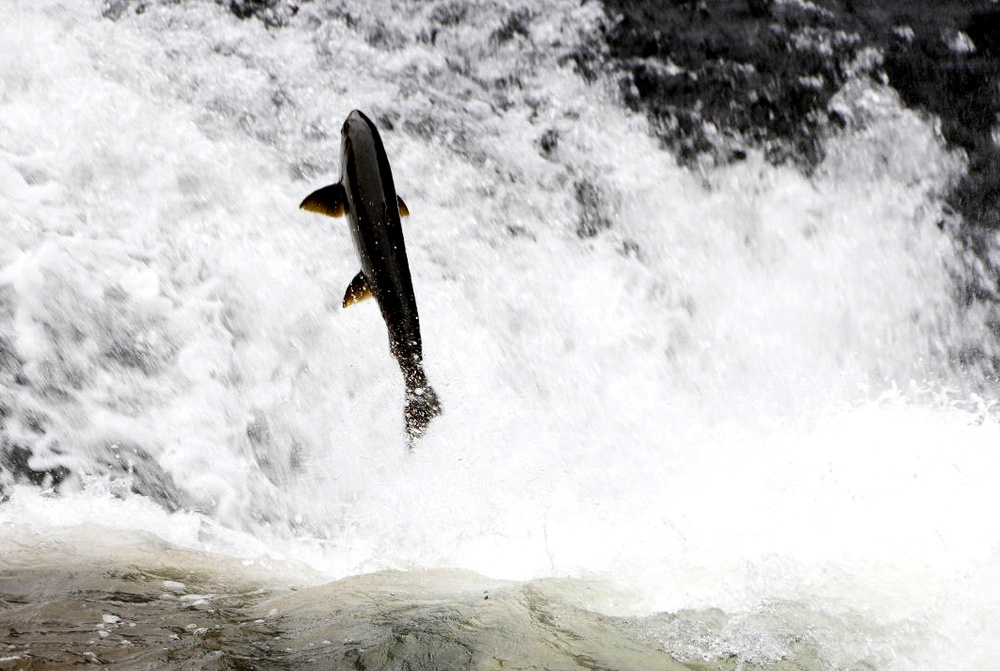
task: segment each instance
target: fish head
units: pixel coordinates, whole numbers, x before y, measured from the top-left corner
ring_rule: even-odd
[[[376,134],[374,123],[360,110],[353,110],[348,116],[342,127],[342,142],[344,143],[364,137]]]
[[[361,110],[353,110],[342,125],[342,148],[341,155],[346,169],[346,163],[356,150],[371,147],[377,132],[373,123]]]

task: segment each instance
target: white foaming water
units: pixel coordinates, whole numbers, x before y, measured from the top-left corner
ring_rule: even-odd
[[[974,371],[955,371],[948,356],[968,344],[994,351],[980,318],[954,304],[955,282],[964,270],[938,199],[964,167],[924,119],[902,109],[892,92],[858,80],[836,100],[851,126],[826,144],[828,157],[811,179],[758,159],[695,174],[678,166],[601,84],[587,86],[562,59],[595,27],[598,8],[551,0],[517,19],[524,30],[497,37],[516,4],[305,4],[291,26],[277,30],[239,20],[212,2],[152,6],[111,23],[93,3],[15,2],[0,30],[0,317],[5,350],[3,399],[9,440],[31,447],[36,471],[64,464],[76,474],[51,498],[17,487],[0,510],[3,534],[89,524],[150,531],[176,544],[240,556],[268,555],[305,562],[332,577],[385,568],[463,567],[496,577],[599,576],[636,596],[607,609],[645,612],[715,607],[739,612],[784,599],[819,603],[828,613],[859,612],[891,631],[883,668],[979,667],[998,658],[998,536],[981,522],[1000,502],[993,480],[1000,431]],[[404,224],[421,317],[427,372],[446,410],[411,454],[406,453],[402,422],[403,386],[374,303],[340,311],[340,296],[358,268],[345,223],[297,211],[302,196],[338,178],[339,124],[357,106],[379,122],[399,190],[413,214]],[[115,460],[135,461],[175,514],[130,493]],[[828,660],[852,655],[842,638],[828,643]],[[592,238],[576,235],[583,220],[598,230]]]

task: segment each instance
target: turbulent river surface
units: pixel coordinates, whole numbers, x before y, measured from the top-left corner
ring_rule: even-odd
[[[87,664],[126,669],[592,669],[977,670],[1000,664],[999,422],[997,411],[1000,109],[998,10],[988,1],[901,11],[896,4],[792,1],[649,3],[492,0],[232,0],[6,0],[0,27],[0,669],[55,669]],[[445,410],[411,450],[406,443],[403,383],[374,300],[342,310],[341,297],[360,266],[345,222],[298,210],[303,196],[340,178],[340,125],[358,107],[378,124],[408,216],[403,224],[422,328],[426,372]]]

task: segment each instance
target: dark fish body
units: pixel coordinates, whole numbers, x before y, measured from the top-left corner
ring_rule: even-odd
[[[413,439],[422,435],[431,419],[442,412],[436,394],[428,384],[422,363],[422,348],[417,307],[404,244],[400,215],[408,214],[406,207],[396,193],[390,166],[377,128],[367,116],[357,110],[350,113],[342,128],[342,181],[311,193],[301,204],[301,208],[333,216],[347,216],[362,269],[348,287],[343,303],[344,307],[372,296],[376,299],[388,330],[390,350],[400,366],[405,381],[407,400],[405,414],[407,434]]]

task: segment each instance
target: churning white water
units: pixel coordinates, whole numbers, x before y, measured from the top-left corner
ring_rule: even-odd
[[[49,538],[150,534],[191,550],[301,566],[308,583],[388,569],[462,568],[505,580],[566,577],[588,581],[580,597],[592,611],[633,615],[721,609],[732,619],[714,629],[697,618],[652,616],[645,631],[683,661],[738,655],[758,665],[780,659],[785,632],[811,632],[823,668],[983,669],[1000,662],[1000,536],[990,521],[999,506],[1000,428],[979,372],[951,363],[963,349],[997,350],[978,310],[956,303],[957,283],[974,267],[960,256],[941,197],[965,167],[961,156],[946,150],[932,120],[903,109],[893,92],[859,76],[836,97],[848,128],[825,141],[827,157],[812,177],[755,157],[728,167],[682,168],[617,101],[610,77],[587,85],[566,58],[603,20],[596,4],[546,0],[521,17],[530,30],[497,37],[517,2],[309,2],[284,29],[238,19],[213,1],[133,5],[116,22],[102,18],[100,3],[9,0],[0,29],[0,323],[5,441],[31,448],[34,471],[65,467],[73,473],[56,494],[8,482],[0,514],[0,542],[49,552]],[[380,125],[398,189],[412,213],[403,223],[421,318],[427,373],[445,408],[412,453],[405,449],[402,381],[373,301],[342,311],[340,298],[358,266],[346,223],[297,210],[304,195],[339,178],[339,126],[352,108],[362,108]]]

